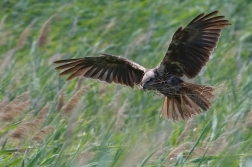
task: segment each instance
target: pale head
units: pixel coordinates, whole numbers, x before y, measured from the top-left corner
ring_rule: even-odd
[[[146,72],[143,77],[141,83],[142,88],[144,89],[148,89],[148,85],[152,82],[156,75],[154,71],[152,70],[150,70]]]

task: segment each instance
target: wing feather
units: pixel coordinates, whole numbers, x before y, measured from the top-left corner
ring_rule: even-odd
[[[75,66],[70,68],[69,69],[64,71],[59,74],[59,76],[66,75],[78,70],[82,67],[79,66]]]
[[[101,72],[101,73],[98,77],[99,80],[103,80],[101,79],[104,75],[104,74],[107,70],[107,66],[104,66]]]
[[[113,65],[108,69],[106,79],[106,82],[107,80],[110,84],[112,82],[113,78],[112,79],[113,75],[112,73],[114,70],[115,66]]]
[[[107,54],[103,54],[99,57],[86,57],[78,59],[69,59],[56,61],[53,63],[59,64],[63,64],[55,68],[57,70],[65,70],[58,75],[63,75],[72,74],[66,79],[68,80],[72,79],[76,77],[83,76],[89,78],[98,79],[109,83],[114,82],[119,84],[126,85],[132,87],[134,87],[135,84],[139,84],[141,80],[146,69],[138,64],[122,57],[109,55]]]
[[[219,12],[217,11],[205,15],[202,13],[192,20],[185,28],[179,27],[173,36],[172,40],[164,57],[162,63],[165,67],[165,71],[173,73],[179,76],[185,75],[189,78],[193,78],[199,73],[203,66],[205,66],[209,59],[211,53],[217,45],[218,40],[221,32],[224,27],[231,25],[228,20],[224,20],[224,16],[214,16]]]

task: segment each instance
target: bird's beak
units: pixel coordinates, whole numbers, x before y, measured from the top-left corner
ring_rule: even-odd
[[[148,83],[147,82],[142,85],[143,90],[146,90],[147,86],[148,88]]]

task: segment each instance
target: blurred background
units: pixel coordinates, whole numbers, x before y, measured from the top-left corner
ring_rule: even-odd
[[[43,1],[33,0],[2,0],[0,14],[0,155],[0,166],[97,166],[101,167],[110,166],[130,167],[135,166],[246,166],[252,166],[252,66],[252,2],[248,0],[231,0],[227,1],[211,0],[200,1],[194,0],[182,0],[174,1],[160,0],[156,1],[148,0],[135,1],[101,0],[86,1],[74,0]],[[208,13],[216,10],[233,24],[223,30],[217,47],[213,53],[208,64],[193,82],[216,87],[216,98],[211,109],[207,112],[190,120],[173,122],[161,116],[161,109],[163,101],[162,96],[141,91],[120,85],[110,84],[89,79],[74,79],[67,82],[65,77],[58,77],[58,72],[52,62],[59,59],[83,57],[88,56],[97,56],[101,53],[106,53],[123,56],[149,68],[155,67],[162,59],[171,40],[173,34],[179,26],[185,26],[195,17],[201,13]]]

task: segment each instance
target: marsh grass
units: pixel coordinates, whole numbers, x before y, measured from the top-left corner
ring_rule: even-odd
[[[71,1],[61,0],[56,2],[48,1],[24,1],[18,0],[0,2],[2,9],[0,13],[0,109],[0,166],[86,166],[90,167],[95,166],[158,166],[250,166],[252,156],[252,131],[251,127],[252,89],[252,60],[251,56],[252,36],[251,30],[252,20],[252,4],[249,0],[229,1],[219,1],[215,0],[199,1],[194,0],[184,1],[152,1],[148,0],[144,1]],[[155,67],[162,58],[175,31],[181,25],[185,26],[192,18],[202,12],[210,12],[218,9],[233,25],[223,30],[218,46],[207,65],[193,82],[200,84],[210,85],[217,88],[214,101],[210,110],[188,122],[180,121],[174,122],[166,119],[160,115],[163,97],[154,93],[149,94],[139,90],[113,84],[106,84],[88,79],[77,79],[67,82],[64,77],[58,77],[58,72],[54,68],[52,62],[58,59],[88,56],[97,56],[101,53],[109,53],[124,56],[148,68]]]

